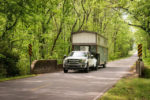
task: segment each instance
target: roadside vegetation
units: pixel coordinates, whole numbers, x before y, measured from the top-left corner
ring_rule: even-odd
[[[72,50],[70,36],[71,38],[72,32],[76,32],[84,30],[92,31],[97,32],[102,35],[108,38],[108,50],[109,60],[112,60],[129,56],[129,51],[136,47],[137,44],[142,43],[143,45],[143,52],[144,57],[149,57],[148,54],[150,46],[150,36],[149,17],[150,13],[149,9],[148,0],[100,0],[2,0],[0,3],[0,78],[18,76],[22,75],[26,75],[30,73],[29,62],[28,47],[29,42],[32,44],[33,52],[32,60],[45,59],[54,59],[58,60],[58,63],[62,63],[62,60],[65,54],[66,55]],[[131,26],[135,27],[136,29],[131,28]]]
[[[128,1],[124,2],[123,0],[117,0],[119,1],[113,0],[2,0],[0,3],[0,77],[9,77],[29,74],[29,65],[28,44],[30,43],[32,44],[33,52],[32,60],[43,59],[54,59],[58,60],[58,63],[62,63],[63,56],[68,54],[71,50],[71,42],[70,38],[72,32],[75,32],[84,30],[97,32],[108,38],[109,56],[109,60],[118,59],[116,58],[124,57],[128,55],[128,51],[132,50],[132,46],[134,42],[133,35],[129,25],[125,22],[123,18],[124,14],[124,11],[116,7],[123,7]]]
[[[146,78],[150,79],[150,57],[146,58],[144,58],[144,62],[145,66],[143,73],[142,73],[144,78]]]
[[[150,100],[150,96],[149,93],[150,87],[149,82],[150,84],[150,79],[138,78],[131,78],[127,79],[123,79],[116,84],[115,87],[110,90],[106,93],[105,94],[100,100]]]
[[[31,75],[25,75],[12,77],[6,77],[0,78],[0,82],[11,80],[13,80],[25,78],[36,76],[37,75],[33,74]]]
[[[125,78],[124,78],[117,83],[114,87],[104,94],[100,100],[150,100],[150,94],[149,96],[150,87],[149,82],[150,84],[150,58],[145,58],[144,61],[145,65],[145,69],[143,74],[144,74],[142,78],[129,77]]]
[[[150,1],[146,0],[139,1],[137,0],[133,0],[135,1],[127,5],[129,6],[122,8],[128,13],[128,17],[126,21],[128,21],[129,25],[134,26],[134,39],[136,44],[142,44],[143,48],[143,59],[145,66],[144,70],[142,74],[143,74],[141,78],[135,77],[130,77],[124,78],[117,83],[114,87],[104,94],[100,100],[150,100],[150,79],[150,32],[149,21],[150,13],[149,9],[150,5],[147,4],[150,3]],[[135,49],[137,49],[136,47]]]
[[[31,43],[33,48],[33,53],[32,60],[43,59],[56,59],[60,63],[62,63],[63,56],[68,54],[71,50],[71,42],[70,38],[73,31],[74,32],[85,30],[97,32],[108,38],[108,48],[109,60],[112,60],[128,56],[131,49],[137,49],[137,44],[143,44],[143,56],[145,67],[143,74],[143,78],[125,78],[120,81],[99,100],[150,100],[150,35],[150,1],[148,0],[1,0],[0,3],[0,81],[29,77],[33,76],[35,75],[28,75],[30,71],[29,65],[28,44]]]
[[[130,57],[137,51],[135,49],[130,51],[127,53],[129,54],[123,57],[119,57],[107,60],[109,61],[113,61],[123,59]]]

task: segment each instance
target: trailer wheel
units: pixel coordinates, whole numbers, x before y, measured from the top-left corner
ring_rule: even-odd
[[[106,68],[106,64],[103,64],[103,68]]]
[[[68,73],[68,70],[66,69],[64,69],[64,73]]]

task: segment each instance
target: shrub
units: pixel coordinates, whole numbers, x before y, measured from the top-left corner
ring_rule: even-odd
[[[150,78],[150,57],[146,58],[144,58],[144,62],[145,66],[143,72],[142,71],[142,76],[145,78]]]
[[[5,69],[3,64],[0,64],[0,78],[5,77],[7,74],[6,69]]]
[[[16,65],[19,59],[19,56],[11,51],[8,47],[6,43],[4,42],[0,42],[0,48],[4,48],[2,49],[0,49],[0,69],[1,75],[0,76],[7,76],[7,77],[11,76],[15,76],[19,74],[19,70]]]

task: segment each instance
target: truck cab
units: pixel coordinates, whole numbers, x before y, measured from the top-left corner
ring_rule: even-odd
[[[89,70],[90,68],[97,69],[98,65],[97,67],[97,61],[96,59],[90,52],[86,51],[72,51],[69,55],[69,56],[64,59],[63,63],[64,73],[67,73],[69,69],[70,70],[84,70],[85,72],[89,72]]]

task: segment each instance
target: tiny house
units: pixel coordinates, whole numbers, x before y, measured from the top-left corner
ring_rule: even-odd
[[[105,37],[95,32],[83,31],[79,32],[76,32],[72,33],[72,50],[75,51],[90,51],[92,55],[93,54],[97,60],[98,65],[103,65],[104,68],[106,64],[108,59],[108,50],[107,43],[108,39]]]

